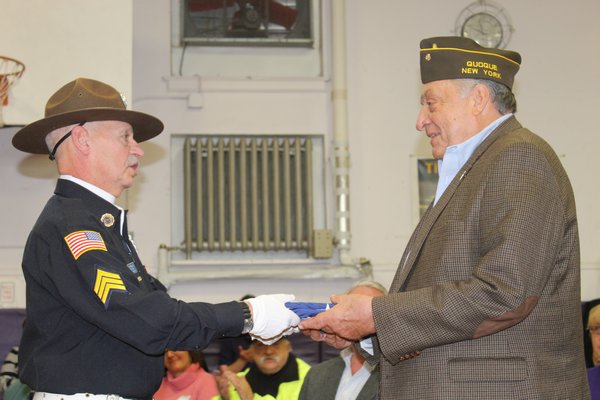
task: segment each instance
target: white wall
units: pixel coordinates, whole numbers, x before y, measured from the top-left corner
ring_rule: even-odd
[[[349,137],[351,157],[351,199],[352,257],[367,257],[373,263],[375,278],[387,285],[391,281],[399,258],[416,222],[414,216],[414,156],[429,156],[429,144],[414,128],[420,93],[418,57],[419,41],[424,37],[453,34],[455,18],[470,1],[421,0],[346,0]],[[298,79],[261,80],[250,77],[219,77],[201,76],[200,107],[188,108],[187,93],[169,92],[164,78],[171,75],[171,3],[164,1],[133,0],[133,109],[155,114],[165,122],[165,133],[143,146],[146,154],[138,181],[126,198],[130,213],[130,228],[134,231],[137,246],[150,271],[156,271],[158,246],[162,243],[171,245],[169,135],[182,133],[270,133],[287,132],[332,134],[327,57],[322,76]],[[592,120],[599,105],[600,80],[596,76],[600,53],[594,39],[600,36],[600,27],[593,18],[600,14],[600,3],[594,0],[577,0],[567,3],[557,0],[498,0],[511,17],[515,30],[508,47],[521,53],[524,61],[514,84],[519,106],[518,117],[522,123],[548,140],[561,156],[572,181],[577,201],[580,227],[582,268],[582,299],[600,297],[600,246],[595,245],[600,229],[600,219],[594,203],[598,196],[591,160],[600,143],[600,137]],[[324,300],[329,293],[343,291],[351,283],[347,280],[304,281],[272,279],[219,280],[174,286],[171,294],[187,300],[219,301],[237,298],[246,293],[290,291],[307,300]],[[50,194],[46,187],[32,186],[23,189],[22,171],[17,171],[14,176],[6,178],[6,189],[39,191],[36,196],[45,199]],[[31,227],[31,216],[40,210],[25,202],[22,219],[9,218],[11,225]],[[2,208],[17,209],[13,201],[2,195]],[[0,145],[0,160],[15,150],[6,145]],[[17,265],[0,270],[16,275]],[[186,63],[186,74],[192,74],[194,66]]]
[[[78,77],[92,77],[109,83],[119,88],[126,98],[131,99],[132,37],[132,0],[89,1],[57,0],[50,3],[45,0],[0,0],[0,21],[3,28],[3,37],[0,47],[0,55],[8,56],[22,61],[26,67],[24,75],[11,91],[8,106],[4,110],[5,124],[25,124],[42,117],[47,99],[58,87]]]

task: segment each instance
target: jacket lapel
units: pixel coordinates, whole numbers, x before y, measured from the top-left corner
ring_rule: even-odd
[[[436,205],[431,204],[419,222],[410,239],[390,288],[391,293],[400,291],[418,258],[421,249],[433,226],[438,219],[460,185],[479,159],[492,144],[500,137],[516,129],[522,128],[514,116],[511,116],[494,130],[477,148],[469,159],[457,174],[438,201]]]

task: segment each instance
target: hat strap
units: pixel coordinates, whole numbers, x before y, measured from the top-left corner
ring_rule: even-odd
[[[49,155],[49,159],[51,160],[55,160],[55,155],[58,148],[67,138],[71,136],[72,132],[75,127],[72,128],[72,129],[57,142]],[[76,125],[78,126],[82,126],[87,122],[82,122],[78,124]]]

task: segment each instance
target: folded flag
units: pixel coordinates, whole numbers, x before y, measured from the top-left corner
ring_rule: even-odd
[[[330,303],[302,302],[286,302],[285,305],[288,309],[292,310],[295,313],[302,319],[310,318],[316,315],[333,307],[336,304]]]

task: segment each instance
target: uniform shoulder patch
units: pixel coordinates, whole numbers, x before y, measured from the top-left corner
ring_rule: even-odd
[[[75,260],[88,251],[95,250],[107,251],[106,245],[100,233],[95,231],[87,230],[83,230],[79,231],[73,232],[66,236],[64,238]]]
[[[104,305],[107,310],[111,296],[114,292],[119,292],[129,294],[129,293],[119,273],[110,272],[99,268],[97,270],[94,287],[94,291],[100,300]]]

